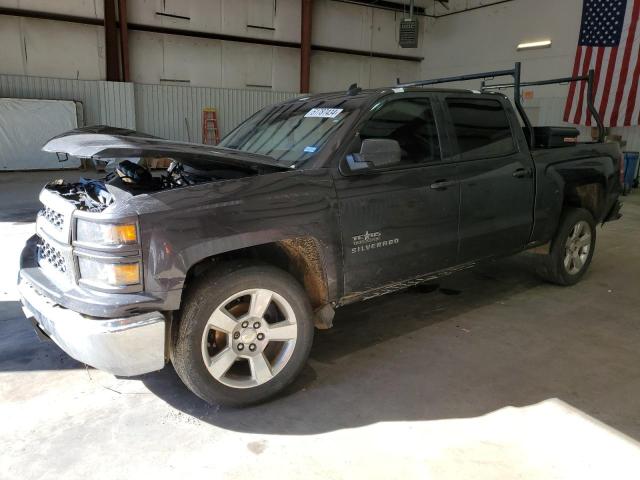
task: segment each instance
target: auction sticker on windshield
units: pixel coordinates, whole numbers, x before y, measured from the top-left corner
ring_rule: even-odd
[[[338,116],[344,109],[338,108],[314,108],[305,114],[305,118],[334,118]]]

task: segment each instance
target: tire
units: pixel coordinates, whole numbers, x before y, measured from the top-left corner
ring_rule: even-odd
[[[235,406],[244,406],[261,402],[275,395],[292,382],[305,365],[313,342],[314,328],[311,308],[305,291],[294,278],[282,270],[266,265],[249,265],[235,262],[223,265],[202,278],[187,291],[174,337],[171,359],[178,376],[191,391],[208,403]]]
[[[563,286],[574,285],[583,277],[590,265],[595,248],[596,238],[596,225],[592,215],[587,210],[580,208],[567,208],[561,217],[558,230],[551,244],[551,248],[541,272],[545,280]]]

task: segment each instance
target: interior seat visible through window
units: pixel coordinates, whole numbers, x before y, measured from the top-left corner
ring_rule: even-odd
[[[396,140],[401,148],[401,164],[415,164],[441,161],[440,149],[435,120],[430,100],[426,98],[406,98],[388,102],[382,105],[362,126],[359,133],[360,140],[375,138],[383,138]]]

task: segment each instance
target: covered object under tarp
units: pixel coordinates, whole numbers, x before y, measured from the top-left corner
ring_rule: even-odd
[[[78,127],[78,118],[76,102],[64,100],[51,100],[0,98],[0,170],[33,170],[78,168],[80,164],[79,159],[71,157],[65,162],[60,162],[56,154],[42,151],[42,146],[51,138],[64,132]]]

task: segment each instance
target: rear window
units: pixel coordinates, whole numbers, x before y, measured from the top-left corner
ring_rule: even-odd
[[[465,158],[477,158],[507,155],[516,151],[507,115],[501,103],[495,100],[463,98],[446,99],[454,127],[460,153]]]

